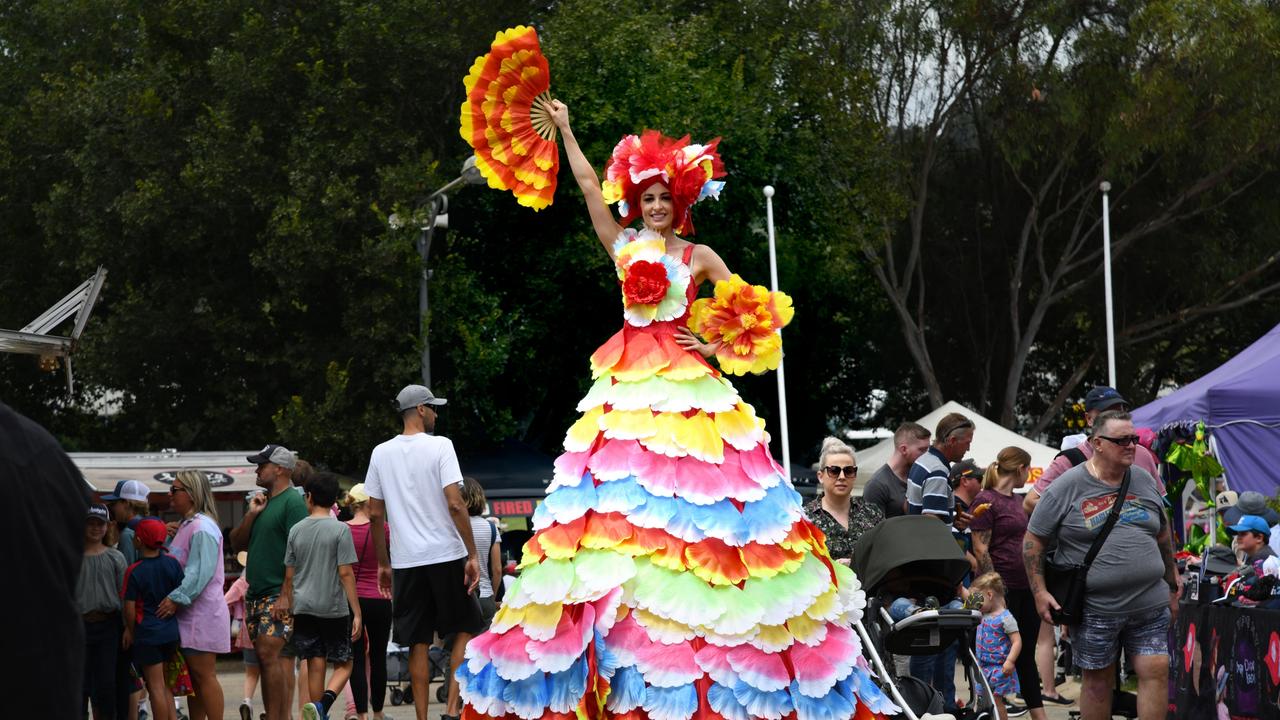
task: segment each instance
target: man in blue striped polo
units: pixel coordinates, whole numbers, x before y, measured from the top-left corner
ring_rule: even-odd
[[[962,518],[954,518],[954,496],[949,480],[950,465],[962,459],[970,448],[974,434],[974,423],[961,413],[950,413],[942,418],[937,424],[933,442],[927,451],[917,459],[909,470],[906,497],[908,513],[914,515],[923,514],[936,516],[948,525]]]

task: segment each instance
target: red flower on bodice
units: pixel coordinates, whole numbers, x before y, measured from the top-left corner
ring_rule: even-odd
[[[671,284],[667,276],[667,271],[663,263],[637,260],[628,267],[623,285],[624,297],[631,303],[648,305],[657,303],[662,300]]]

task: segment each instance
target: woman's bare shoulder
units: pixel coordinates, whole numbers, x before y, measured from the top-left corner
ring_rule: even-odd
[[[731,273],[722,258],[708,245],[692,243],[693,247],[690,265],[698,282],[709,280],[714,282],[728,279]]]

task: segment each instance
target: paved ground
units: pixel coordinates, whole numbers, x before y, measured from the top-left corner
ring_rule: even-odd
[[[226,698],[225,720],[239,720],[238,707],[243,690],[243,672],[241,662],[237,659],[219,660],[218,673]],[[395,720],[413,720],[415,715],[413,706],[407,705],[393,706],[388,702],[384,709],[385,717]],[[1069,710],[1078,709],[1074,706],[1063,706],[1049,705],[1046,712],[1050,720],[1067,720]],[[1075,681],[1070,680],[1059,688],[1065,697],[1078,698],[1079,686]],[[432,683],[432,702],[429,710],[431,719],[439,718],[443,711],[443,704],[434,702],[434,693],[438,684]],[[255,719],[261,711],[260,694],[255,700]],[[334,712],[332,717],[342,720],[343,716]],[[403,687],[409,687],[407,681]],[[294,718],[300,717],[295,713]],[[959,688],[965,687],[962,683]]]

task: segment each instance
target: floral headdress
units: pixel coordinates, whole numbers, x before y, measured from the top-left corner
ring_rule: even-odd
[[[602,187],[605,203],[619,202],[618,210],[623,226],[633,222],[640,214],[640,196],[651,184],[662,182],[672,193],[675,220],[674,229],[677,234],[690,235],[695,232],[688,208],[705,197],[717,198],[725,183],[715,180],[726,174],[717,150],[719,137],[704,145],[690,144],[689,135],[677,140],[665,137],[655,130],[645,130],[641,136],[627,135],[614,148]]]

